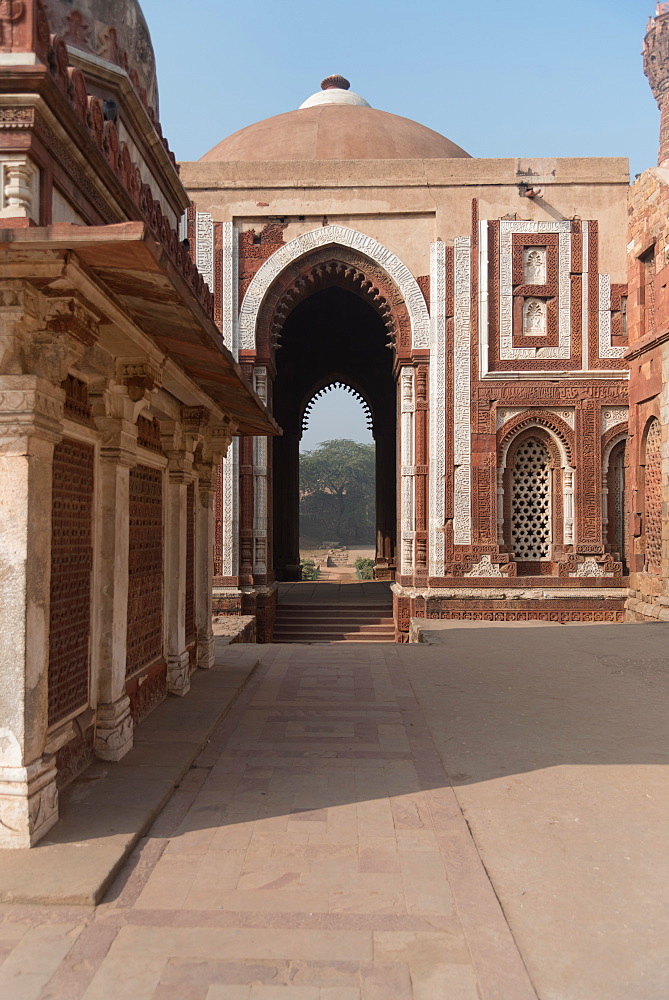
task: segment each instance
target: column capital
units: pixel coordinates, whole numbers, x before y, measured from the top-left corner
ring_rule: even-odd
[[[62,424],[65,395],[65,391],[48,380],[35,375],[7,375],[0,375],[0,439],[6,446],[12,441],[17,442],[20,449],[25,451],[26,439],[36,437],[55,444],[62,438]]]
[[[143,401],[132,401],[126,387],[113,382],[109,383],[105,380],[98,385],[94,384],[89,387],[89,396],[95,426],[101,432],[100,453],[100,460],[126,466],[132,468],[137,464],[137,418],[144,405]]]
[[[238,429],[238,423],[231,418],[226,416],[223,421],[218,421],[209,425],[206,429],[204,440],[204,458],[216,464],[222,459],[226,457],[230,445]]]
[[[193,463],[193,453],[186,450],[165,451],[168,461],[167,467],[169,482],[172,484],[188,484],[194,480]]]

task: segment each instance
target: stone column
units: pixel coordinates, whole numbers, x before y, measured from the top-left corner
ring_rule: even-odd
[[[212,625],[211,599],[213,579],[214,511],[217,466],[206,464],[197,464],[196,469],[198,477],[196,506],[195,543],[195,562],[196,622],[198,641],[198,666],[203,669],[210,669],[214,664],[214,639]]]
[[[100,536],[99,569],[97,583],[99,594],[98,700],[95,745],[96,755],[103,760],[118,761],[132,749],[134,724],[130,712],[130,702],[126,692],[126,650],[129,554],[129,472],[136,463],[137,433],[134,404],[120,386],[94,399],[96,423],[102,435],[98,476],[102,529]]]
[[[400,562],[399,571],[401,575],[407,576],[413,574],[414,560],[414,535],[415,531],[414,514],[414,477],[415,473],[414,458],[414,366],[405,366],[401,369],[400,382],[401,395],[400,418],[400,454],[401,476],[400,501],[401,505],[400,517],[401,539]]]
[[[497,544],[501,547],[505,545],[504,534],[504,486],[505,468],[497,468]]]
[[[23,848],[33,846],[58,820],[55,758],[44,753],[48,722],[49,624],[53,449],[62,434],[63,391],[37,375],[0,375],[0,623],[0,848]]]
[[[565,467],[564,472],[564,544],[568,546],[573,545],[574,539],[574,469],[570,467]]]
[[[259,579],[262,584],[267,583],[268,563],[268,523],[269,519],[268,506],[268,438],[260,436],[253,439],[254,511],[253,575],[255,584]],[[268,403],[268,383],[267,368],[263,366],[254,366],[254,389],[264,404]]]
[[[191,464],[183,452],[169,454],[166,533],[165,585],[166,589],[167,680],[168,692],[183,697],[190,689],[190,676],[189,655],[186,648],[185,623],[187,525],[187,487],[192,478],[190,470]]]
[[[609,490],[608,486],[609,474],[610,452],[609,453],[609,461],[606,468],[602,468],[602,529],[605,546],[607,546],[609,537]]]

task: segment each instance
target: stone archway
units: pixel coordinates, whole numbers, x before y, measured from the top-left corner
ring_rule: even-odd
[[[316,391],[335,379],[355,387],[368,404],[376,450],[376,578],[393,579],[395,570],[397,462],[396,451],[397,391],[393,349],[400,343],[411,345],[414,327],[403,294],[381,267],[349,247],[327,245],[305,255],[281,272],[266,291],[258,313],[254,336],[258,356],[270,357],[273,376],[272,412],[285,433],[273,444],[273,556],[277,579],[296,579],[299,574],[299,444],[305,407]]]
[[[325,251],[325,259],[341,259],[347,249],[350,253],[348,258],[357,261],[362,271],[391,289],[395,307],[402,307],[408,319],[408,347],[426,350],[430,345],[430,319],[424,296],[418,283],[408,268],[395,254],[372,237],[341,225],[329,225],[300,235],[279,248],[259,267],[244,296],[239,313],[238,332],[238,345],[241,350],[257,350],[259,346],[258,334],[261,330],[260,313],[270,292],[276,292],[275,282],[283,283],[299,276],[303,269],[303,259],[309,257],[313,262],[318,251]]]

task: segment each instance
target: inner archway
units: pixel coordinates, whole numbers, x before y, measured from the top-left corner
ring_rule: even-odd
[[[300,495],[299,518],[302,579],[344,583],[373,579],[376,540],[375,445],[372,434],[372,414],[364,398],[353,388],[336,380],[316,391],[304,413],[300,446]]]
[[[388,304],[359,271],[348,268],[337,274],[332,270],[327,273],[339,279],[337,284],[318,282],[287,311],[276,331],[277,343],[273,413],[285,433],[274,441],[274,566],[278,580],[297,580],[300,574],[299,523],[299,445],[308,406],[318,392],[335,381],[348,386],[366,402],[371,420],[371,428],[376,448],[376,518],[375,573],[376,579],[393,579],[395,569],[396,467],[396,388]],[[335,424],[330,438],[342,437]]]

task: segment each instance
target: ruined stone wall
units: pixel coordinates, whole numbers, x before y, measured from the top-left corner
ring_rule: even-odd
[[[654,168],[645,172],[630,189],[628,258],[629,274],[628,326],[630,343],[627,359],[630,366],[629,478],[630,538],[630,594],[627,613],[634,620],[669,620],[669,524],[667,517],[669,498],[669,443],[667,439],[669,410],[669,169]]]

